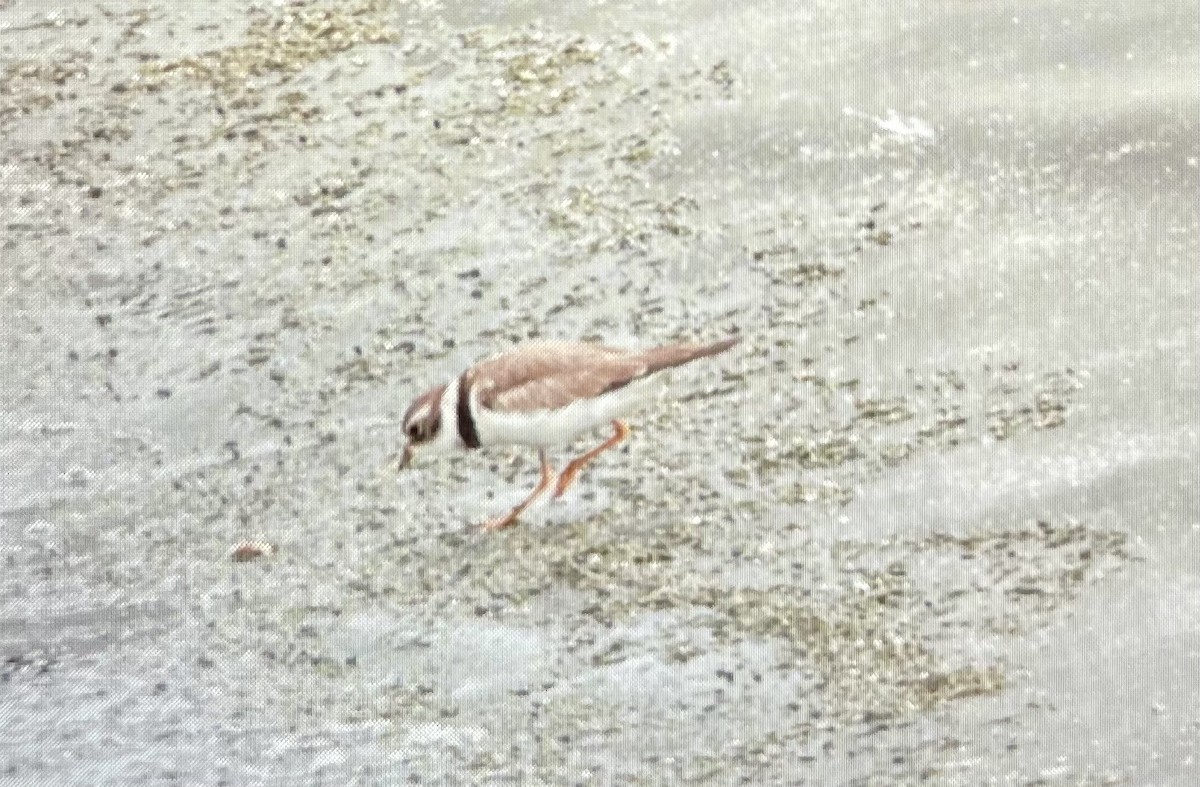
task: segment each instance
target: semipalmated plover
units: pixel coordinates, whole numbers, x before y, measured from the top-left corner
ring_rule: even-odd
[[[424,392],[413,401],[402,419],[407,440],[399,467],[408,466],[417,450],[458,451],[498,445],[527,445],[539,448],[541,479],[530,495],[507,514],[483,523],[486,530],[506,528],[553,483],[555,474],[546,457],[546,448],[566,444],[581,434],[609,424],[614,432],[605,442],[571,461],[558,476],[553,497],[560,497],[586,464],[629,437],[630,431],[622,418],[654,398],[658,372],[726,351],[740,340],[731,338],[708,344],[678,343],[640,350],[617,349],[595,343],[560,341],[531,341],[475,364],[453,380]]]

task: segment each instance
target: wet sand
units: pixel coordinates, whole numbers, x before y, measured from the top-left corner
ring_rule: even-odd
[[[370,784],[1194,784],[1200,771],[1200,505],[1197,501],[1200,22],[1193,2],[1087,8],[1063,2],[881,6],[840,1],[730,11],[720,6],[475,9],[475,4],[105,4],[102,10],[0,5],[0,459],[0,721],[0,784]],[[737,351],[674,372],[675,397],[633,419],[633,440],[596,463],[562,501],[532,509],[517,529],[485,535],[470,526],[518,500],[537,477],[533,452],[496,450],[395,471],[399,417],[411,396],[482,356],[528,337],[590,337],[626,345],[742,334]],[[235,563],[230,550],[248,538],[273,543],[275,554]]]

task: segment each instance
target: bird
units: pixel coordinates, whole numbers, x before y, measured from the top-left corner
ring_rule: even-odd
[[[454,453],[501,445],[522,445],[538,448],[541,476],[534,490],[508,513],[482,522],[483,530],[493,531],[511,527],[528,507],[555,483],[553,498],[560,498],[585,466],[629,437],[630,430],[624,418],[651,402],[663,389],[660,372],[729,350],[741,340],[736,336],[709,343],[676,342],[644,349],[619,349],[596,342],[556,340],[531,340],[475,363],[454,379],[426,390],[413,400],[401,420],[406,440],[399,465],[401,470],[410,466],[417,452]],[[613,431],[601,444],[576,457],[557,474],[547,457],[547,449],[571,443],[577,436],[607,426]]]

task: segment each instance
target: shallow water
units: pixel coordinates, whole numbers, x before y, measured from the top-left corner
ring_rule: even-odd
[[[105,5],[106,11],[0,7],[1,290],[0,540],[5,568],[0,588],[0,781],[7,783],[431,783],[1194,784],[1200,766],[1200,508],[1197,503],[1197,345],[1200,18],[1193,3],[880,5],[839,1],[730,10],[721,4],[476,8],[474,4],[243,6]],[[411,395],[479,357],[528,336],[595,337],[624,344],[744,334],[738,351],[673,373],[677,397],[635,418],[629,446],[598,461],[562,501],[532,510],[519,528],[487,536],[468,527],[519,499],[537,473],[531,451],[494,451],[393,472],[399,418]],[[229,550],[251,537],[279,545],[274,556],[234,564]]]

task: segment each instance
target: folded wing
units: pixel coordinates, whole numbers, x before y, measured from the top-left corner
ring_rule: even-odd
[[[530,343],[477,365],[472,376],[477,382],[472,385],[482,406],[495,411],[526,411],[559,409],[578,399],[598,396],[606,391],[622,387],[647,372],[647,366],[638,353],[581,342],[546,342]]]
[[[477,364],[467,381],[477,395],[481,406],[494,411],[525,411],[558,409],[582,398],[590,398],[621,388],[638,379],[662,370],[725,351],[738,342],[736,337],[709,344],[678,343],[644,350],[625,350],[582,342],[536,341]]]

